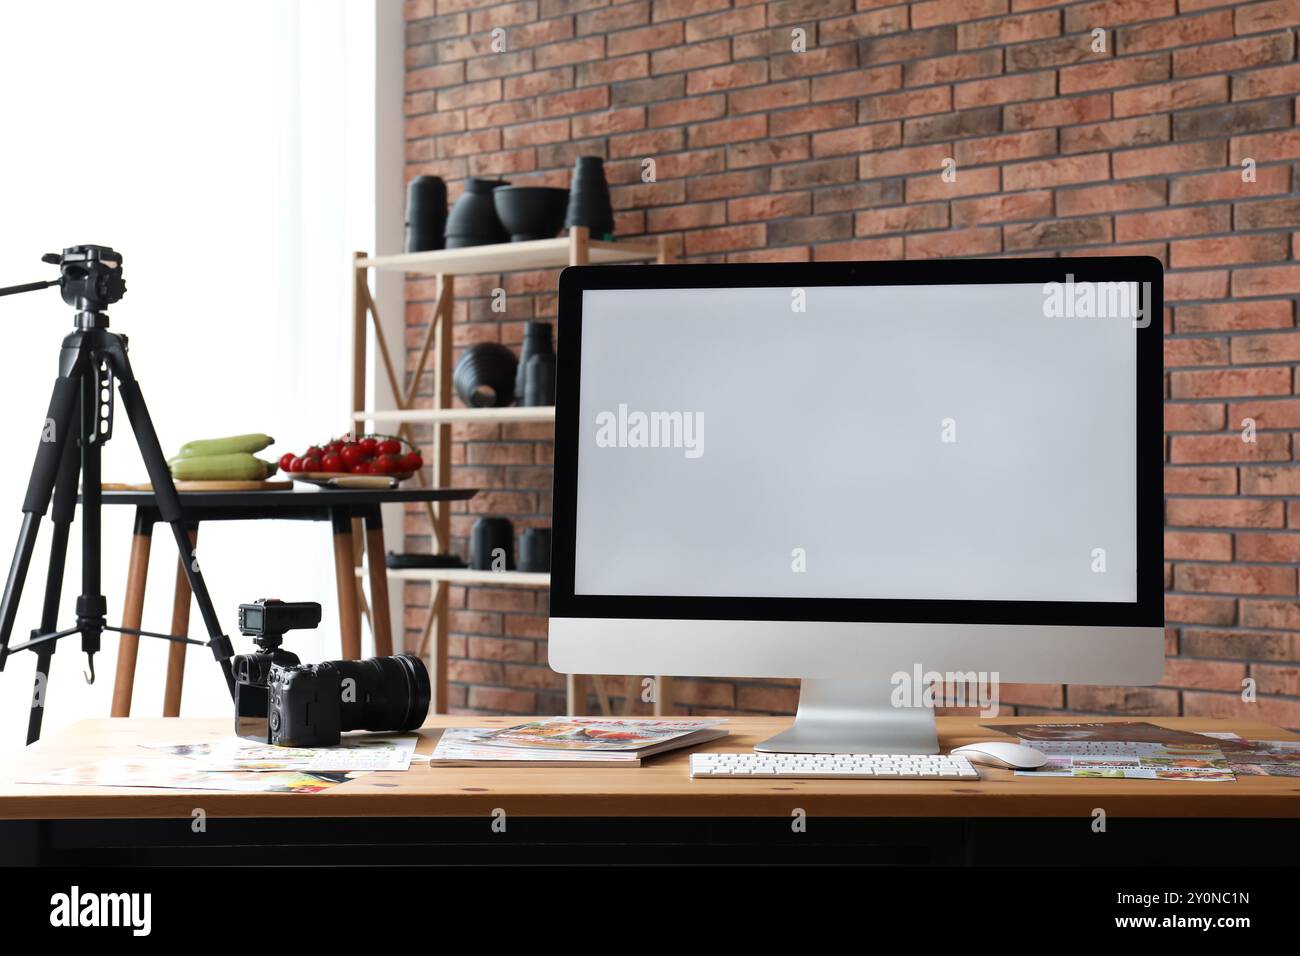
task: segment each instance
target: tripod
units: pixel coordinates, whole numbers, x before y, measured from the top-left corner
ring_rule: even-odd
[[[77,308],[74,331],[63,340],[56,380],[26,494],[18,540],[0,604],[0,672],[11,653],[31,649],[38,658],[26,741],[30,744],[40,736],[52,657],[59,639],[77,634],[88,660],[87,682],[94,683],[94,661],[104,630],[210,647],[221,668],[233,699],[230,639],[223,635],[182,518],[180,500],[127,354],[127,337],[108,332],[109,320],[103,308],[125,294],[120,255],[105,246],[76,246],[43,258],[62,267],[62,279],[1,289],[1,296],[60,284],[65,301]],[[171,525],[188,579],[209,636],[209,641],[107,625],[107,602],[101,593],[101,456],[103,445],[112,437],[115,382],[146,467],[161,517]],[[8,645],[40,524],[52,501],[53,532],[40,626],[23,643]],[[56,630],[71,521],[75,514],[79,476],[82,502],[82,592],[76,602],[76,623],[71,628]]]

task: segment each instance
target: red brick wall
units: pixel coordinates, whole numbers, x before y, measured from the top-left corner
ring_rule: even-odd
[[[521,0],[407,0],[407,174],[433,173],[453,184],[475,174],[563,186],[578,154],[607,156],[620,236],[671,234],[691,261],[814,260],[1125,253],[1157,255],[1166,264],[1167,648],[1165,683],[1156,688],[1010,687],[1003,698],[1022,712],[1052,711],[1240,715],[1300,727],[1300,470],[1300,384],[1296,297],[1300,290],[1300,131],[1296,124],[1300,0],[1110,0],[1062,3],[1051,0],[780,0],[768,3],[721,0]],[[452,700],[456,709],[549,713],[562,707],[562,681],[546,667],[544,594],[506,589],[453,589]],[[456,481],[487,488],[454,523],[461,547],[474,513],[489,512],[544,526],[549,512],[549,430],[515,425],[457,429]],[[519,342],[524,320],[555,316],[554,272],[460,280],[456,342]],[[797,696],[793,682],[683,681],[680,702],[697,710],[791,711]],[[430,285],[411,281],[407,319],[411,343],[430,317]],[[418,627],[428,590],[411,587],[407,627]],[[490,312],[486,296],[497,285],[508,291],[507,313]],[[642,159],[655,159],[657,182],[641,183]],[[1256,681],[1258,703],[1242,701],[1242,681]],[[1256,442],[1240,438],[1247,417],[1256,421]],[[493,29],[504,30],[505,51],[491,51]],[[807,38],[805,52],[792,52],[796,28]],[[955,181],[941,177],[945,161],[956,161]],[[1242,181],[1246,159],[1254,160],[1254,181]],[[428,533],[415,515],[410,532]]]

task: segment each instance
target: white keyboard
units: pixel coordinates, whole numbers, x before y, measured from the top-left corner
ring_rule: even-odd
[[[694,778],[806,778],[975,780],[980,775],[964,756],[956,755],[841,754],[790,754],[753,752],[749,753],[695,753],[690,756],[690,775]]]

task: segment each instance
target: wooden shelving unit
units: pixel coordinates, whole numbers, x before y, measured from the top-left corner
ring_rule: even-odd
[[[413,440],[412,425],[433,425],[431,480],[421,472],[419,482],[437,487],[451,487],[451,425],[460,422],[554,422],[554,407],[463,408],[453,406],[452,373],[455,277],[557,268],[569,265],[673,261],[666,238],[655,241],[599,241],[590,239],[586,228],[575,227],[563,238],[373,257],[362,251],[353,255],[354,313],[352,327],[352,418],[355,424],[396,426],[398,434]],[[411,375],[401,377],[394,362],[369,286],[370,269],[436,277],[436,305]],[[538,588],[549,587],[549,575],[457,569],[408,569],[387,572],[390,580],[427,581],[433,586],[429,614],[421,640],[420,653],[432,650],[434,713],[445,713],[447,696],[448,589],[452,585],[494,584]],[[365,403],[368,367],[367,330],[373,327],[379,358],[398,405],[393,409],[367,409]],[[450,503],[427,504],[437,552],[450,552]],[[415,408],[419,381],[429,368],[433,373],[433,407]],[[582,677],[568,675],[567,708],[570,715],[578,711]],[[591,678],[603,712],[610,710],[602,679]],[[656,712],[660,712],[667,697],[668,679],[658,678],[660,689]]]
[[[507,423],[555,422],[555,410],[553,406],[537,407],[467,408],[384,410],[357,411],[353,416],[355,422],[374,422],[378,424],[441,424],[484,422]]]

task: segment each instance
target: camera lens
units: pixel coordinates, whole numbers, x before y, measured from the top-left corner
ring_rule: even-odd
[[[431,700],[430,678],[423,661],[413,655],[403,654],[389,657],[375,657],[360,661],[334,661],[333,666],[338,669],[342,680],[353,679],[355,693],[344,692],[341,707],[340,730],[411,730],[420,726],[427,715]]]

